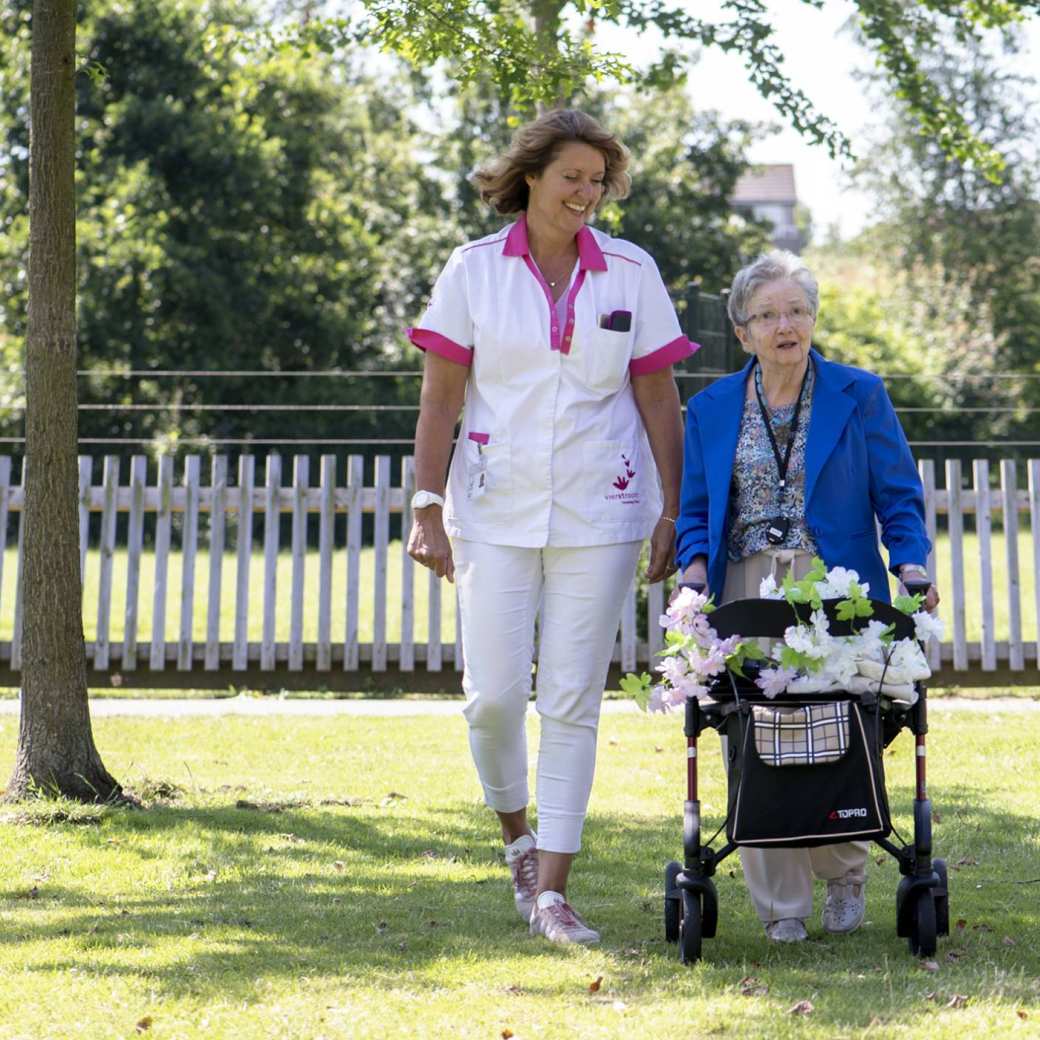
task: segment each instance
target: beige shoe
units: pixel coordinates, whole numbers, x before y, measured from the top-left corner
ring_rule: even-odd
[[[822,914],[822,923],[825,930],[830,933],[837,934],[853,932],[862,923],[865,913],[865,885],[866,879],[864,874],[849,872],[843,878],[827,881],[827,892],[825,905]]]
[[[808,935],[803,920],[794,918],[788,918],[766,923],[765,928],[766,935],[771,941],[787,943],[799,942],[807,939]]]

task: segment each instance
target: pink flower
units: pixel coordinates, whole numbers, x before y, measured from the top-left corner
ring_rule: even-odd
[[[788,684],[798,675],[795,669],[781,667],[779,668],[766,668],[761,671],[759,677],[755,680],[756,684],[767,698],[774,698],[785,690]]]

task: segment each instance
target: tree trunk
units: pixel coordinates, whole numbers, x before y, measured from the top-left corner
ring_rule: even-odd
[[[530,7],[534,20],[534,29],[539,51],[547,63],[559,57],[559,37],[561,13],[565,0],[532,0]],[[566,107],[569,99],[560,94],[551,102],[539,101],[537,105],[537,115],[542,115],[553,109]]]
[[[107,772],[94,745],[88,708],[79,565],[78,524],[74,140],[75,94],[75,0],[34,0],[32,15],[29,214],[30,218],[29,303],[26,348],[26,455],[24,553],[22,597],[24,608],[21,718],[15,769],[6,794],[10,800],[36,791],[92,801],[120,796],[120,786]]]

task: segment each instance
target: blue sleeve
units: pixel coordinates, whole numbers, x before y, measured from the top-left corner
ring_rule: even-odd
[[[859,405],[867,443],[871,504],[881,523],[881,539],[889,553],[889,568],[897,577],[899,566],[909,563],[926,564],[931,547],[925,525],[923,489],[909,445],[883,383],[878,379],[867,391]]]
[[[684,459],[679,512],[676,525],[676,561],[681,569],[685,569],[696,555],[702,554],[707,556],[709,547],[708,522],[708,492],[699,427],[693,399],[687,404],[684,450]]]

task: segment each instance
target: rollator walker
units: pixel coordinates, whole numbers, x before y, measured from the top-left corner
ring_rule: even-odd
[[[932,858],[931,804],[926,792],[926,688],[915,682],[916,699],[910,704],[875,693],[781,694],[769,700],[754,683],[755,662],[745,662],[745,679],[726,671],[713,679],[707,702],[686,699],[684,728],[687,744],[687,796],[684,804],[683,863],[670,862],[665,869],[664,923],[666,940],[678,943],[680,961],[689,965],[701,958],[703,941],[716,936],[719,898],[712,878],[721,862],[742,845],[765,847],[802,847],[870,839],[897,860],[902,877],[896,892],[896,935],[907,939],[911,954],[924,958],[935,954],[938,936],[949,935],[948,877],[945,861]],[[761,733],[774,709],[785,709],[816,726],[819,715],[844,744],[839,758],[814,764],[779,765],[763,755]],[[698,737],[709,726],[727,739],[728,808],[725,822],[726,844],[717,851],[702,842],[697,776]],[[883,751],[905,727],[915,736],[916,774],[913,841],[897,845],[888,840],[893,832],[884,784]],[[711,613],[711,623],[721,639],[729,636],[781,638],[791,622],[792,605],[780,600],[749,599],[728,603]],[[873,617],[893,627],[895,639],[914,637],[914,621],[885,602],[873,601]],[[837,620],[834,601],[824,601],[832,635],[852,635],[856,622]],[[910,594],[927,592],[928,584],[907,584]],[[794,609],[807,621],[810,607],[798,604]]]

